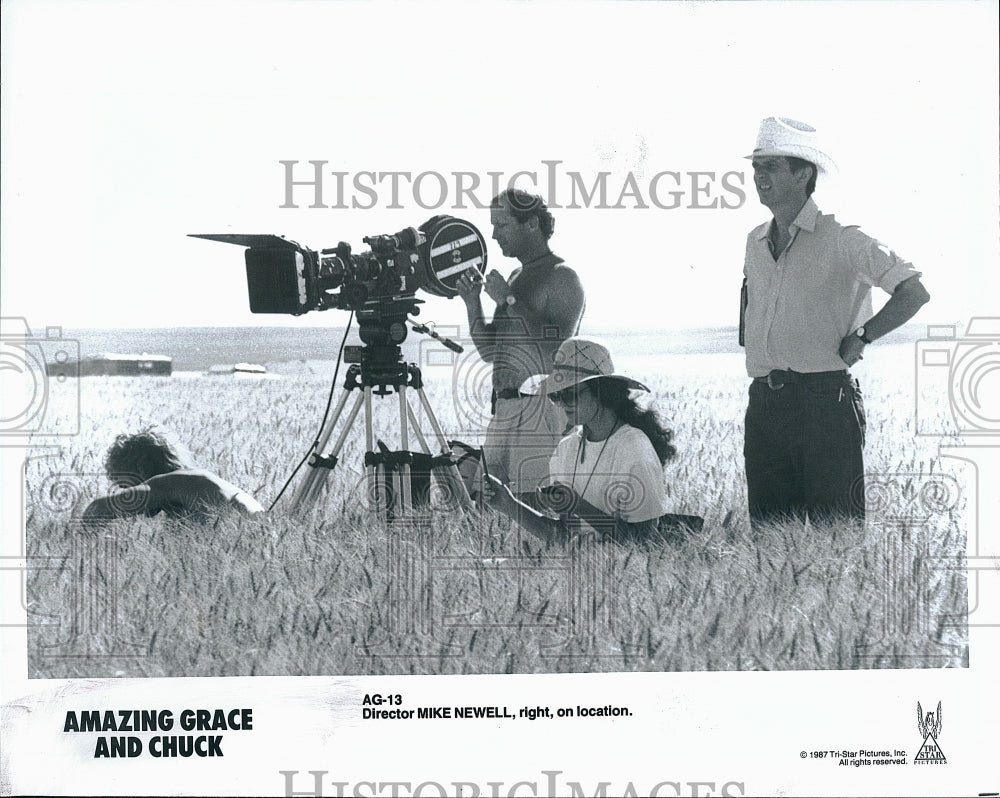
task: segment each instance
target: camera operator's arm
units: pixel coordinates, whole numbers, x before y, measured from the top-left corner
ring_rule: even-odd
[[[561,341],[576,334],[584,311],[585,299],[582,285],[575,271],[563,265],[558,265],[553,272],[551,280],[544,285],[540,302],[537,311],[528,304],[521,306],[519,312],[531,328],[541,330],[555,328],[555,340]]]
[[[483,289],[483,280],[477,273],[474,278],[469,270],[459,278],[456,285],[459,295],[466,304],[470,335],[482,359],[487,362],[492,362],[493,358],[492,348],[495,343],[496,337],[494,325],[486,321],[481,300],[481,293]]]

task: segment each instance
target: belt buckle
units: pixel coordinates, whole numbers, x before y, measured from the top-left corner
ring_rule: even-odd
[[[785,384],[780,377],[776,380],[774,377],[774,375],[779,372],[771,371],[767,376],[767,383],[768,387],[772,390],[777,390],[782,388]]]

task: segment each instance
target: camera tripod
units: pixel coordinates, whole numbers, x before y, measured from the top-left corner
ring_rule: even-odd
[[[355,355],[360,359],[349,366],[343,386],[343,391],[329,420],[320,433],[317,450],[310,457],[310,470],[293,495],[292,512],[299,513],[312,507],[322,490],[327,474],[336,466],[343,447],[363,407],[365,443],[364,463],[369,504],[387,523],[409,514],[416,507],[430,504],[433,478],[437,478],[445,506],[472,507],[472,500],[455,464],[452,451],[424,391],[420,367],[403,360],[400,343],[406,336],[405,324],[397,319],[391,326],[377,313],[374,319],[366,319],[359,313],[362,340],[366,342]],[[400,451],[392,452],[381,440],[375,441],[372,408],[372,396],[390,396],[393,392],[398,395]],[[415,392],[440,450],[433,454],[408,397],[408,390]],[[322,454],[343,416],[344,422],[328,454]],[[410,452],[410,427],[420,446],[421,452]],[[346,416],[344,412],[354,391],[358,391]]]

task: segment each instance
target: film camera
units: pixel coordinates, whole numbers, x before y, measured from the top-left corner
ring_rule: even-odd
[[[388,235],[376,235],[362,238],[370,250],[354,254],[347,242],[317,252],[279,236],[263,234],[191,234],[195,237],[244,246],[250,312],[299,315],[315,310],[337,308],[356,312],[362,347],[343,347],[343,362],[351,364],[346,373],[341,397],[329,418],[325,414],[320,433],[310,449],[310,471],[293,496],[293,510],[299,510],[314,503],[327,473],[334,468],[351,427],[363,407],[366,443],[365,470],[370,500],[389,521],[429,498],[430,472],[460,501],[470,501],[456,470],[448,443],[424,393],[422,376],[417,365],[403,361],[401,345],[408,335],[408,321],[416,332],[426,333],[457,353],[463,348],[410,318],[419,312],[417,290],[448,298],[456,295],[459,280],[468,269],[481,276],[486,267],[486,243],[475,225],[447,215],[438,215],[419,226]],[[373,435],[372,395],[386,396],[394,392],[398,396],[401,451],[393,452]],[[410,390],[416,395],[438,442],[441,455],[433,455],[406,393]],[[410,427],[421,444],[422,452],[408,452]],[[323,454],[342,418],[346,419],[328,455]],[[355,396],[353,407],[344,415],[350,395]]]
[[[251,234],[191,234],[195,237],[244,246],[250,310],[254,313],[274,313],[300,315],[310,311],[334,308],[359,311],[412,298],[419,289],[437,296],[452,297],[457,294],[456,284],[465,270],[474,269],[481,275],[485,270],[487,255],[485,241],[477,228],[470,223],[447,215],[438,215],[416,228],[411,227],[391,235],[376,235],[362,238],[370,250],[354,254],[349,244],[341,242],[335,247],[317,252],[280,236]]]

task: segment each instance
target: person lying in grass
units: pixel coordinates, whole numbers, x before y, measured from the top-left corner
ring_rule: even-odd
[[[672,430],[663,426],[654,410],[641,408],[630,392],[650,390],[635,380],[615,372],[609,351],[603,344],[589,338],[573,337],[564,342],[555,356],[553,371],[540,383],[540,391],[565,409],[572,430],[558,444],[549,462],[550,486],[542,490],[539,502],[545,511],[539,512],[518,499],[506,485],[492,475],[485,477],[484,496],[490,505],[519,523],[530,532],[548,542],[568,540],[574,530],[589,531],[587,527],[604,536],[645,538],[658,534],[667,509],[663,467],[676,453]],[[700,526],[700,519],[691,518],[691,526]]]
[[[202,516],[214,512],[231,510],[248,515],[264,512],[262,505],[251,495],[212,472],[197,466],[192,456],[183,445],[173,441],[166,434],[148,429],[136,433],[118,435],[107,452],[104,463],[109,478],[117,490],[92,501],[84,511],[82,519],[85,524],[132,516],[153,516],[162,512],[171,517]]]

